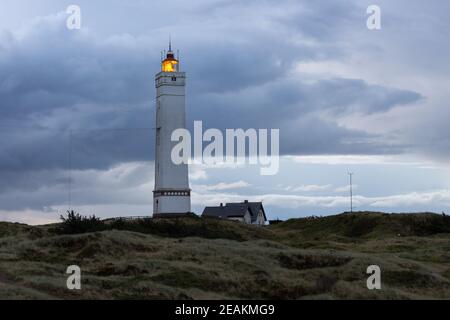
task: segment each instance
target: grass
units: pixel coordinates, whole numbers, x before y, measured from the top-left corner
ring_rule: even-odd
[[[272,299],[410,299],[427,298],[450,299],[450,238],[448,217],[430,214],[389,215],[381,213],[354,213],[321,218],[293,219],[273,226],[259,227],[245,225],[234,222],[193,217],[173,219],[161,219],[126,222],[107,221],[100,231],[61,235],[57,225],[33,227],[19,224],[0,223],[0,298],[17,299]],[[80,265],[82,272],[82,291],[71,291],[66,288],[66,267],[72,264]],[[372,264],[380,265],[382,272],[382,291],[369,291],[366,286],[366,267]]]

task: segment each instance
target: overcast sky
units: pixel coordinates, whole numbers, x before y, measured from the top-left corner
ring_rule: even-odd
[[[449,1],[440,0],[340,1],[336,0],[302,1],[154,1],[134,0],[122,1],[0,0],[0,220],[40,223],[55,221],[69,206],[69,197],[73,208],[84,214],[95,214],[102,217],[151,214],[152,209],[153,172],[154,76],[160,69],[160,51],[166,49],[169,35],[175,48],[180,49],[181,69],[187,73],[187,124],[190,129],[194,120],[202,120],[204,128],[280,128],[281,159],[280,172],[274,176],[261,176],[256,165],[233,168],[210,168],[199,165],[190,168],[193,210],[200,214],[204,206],[230,201],[263,200],[269,218],[332,214],[348,210],[348,171],[354,172],[355,210],[397,211],[450,211],[450,125],[450,89],[450,42]],[[366,9],[371,3],[381,7],[382,30],[368,30]],[[82,23],[80,30],[68,30],[66,9],[71,3],[81,7]]]

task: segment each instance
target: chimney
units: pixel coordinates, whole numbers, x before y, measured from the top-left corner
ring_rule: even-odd
[[[244,203],[248,203],[248,200],[244,200]]]
[[[220,207],[222,208],[223,207],[223,203],[220,203]]]

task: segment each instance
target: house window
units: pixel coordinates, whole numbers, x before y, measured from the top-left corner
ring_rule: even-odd
[[[172,81],[176,81],[176,77],[171,77],[171,79]]]

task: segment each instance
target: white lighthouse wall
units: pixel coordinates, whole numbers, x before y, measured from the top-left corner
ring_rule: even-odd
[[[171,152],[177,141],[171,142],[171,136],[173,131],[180,128],[185,128],[186,117],[185,114],[185,72],[176,72],[172,73],[162,72],[156,75],[156,85],[157,89],[156,106],[156,132],[155,177],[155,191],[178,191],[182,190],[189,191],[188,168],[187,164],[173,164],[171,157]],[[160,195],[154,197],[154,213],[183,213],[190,212],[190,196],[168,196]]]
[[[159,214],[163,213],[172,214],[182,213],[182,214],[186,213],[191,212],[191,205],[189,196],[161,196],[154,198],[154,214]]]

